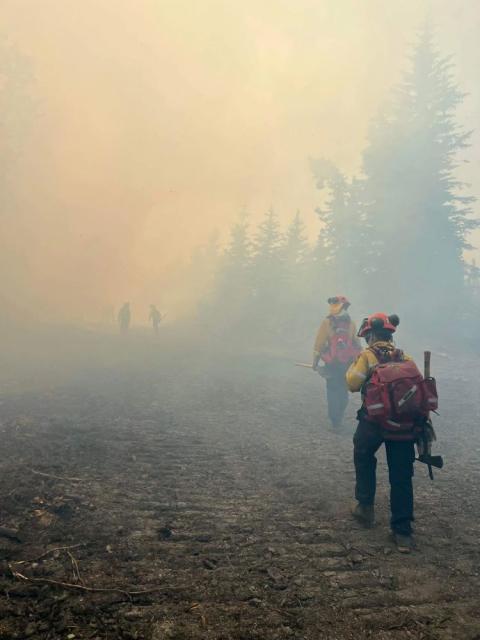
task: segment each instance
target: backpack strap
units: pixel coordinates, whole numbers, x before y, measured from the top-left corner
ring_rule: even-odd
[[[332,329],[337,333],[347,333],[350,326],[351,320],[350,316],[346,314],[340,317],[332,315],[328,316]]]

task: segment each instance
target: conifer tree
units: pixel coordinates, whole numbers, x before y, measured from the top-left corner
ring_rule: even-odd
[[[293,269],[304,265],[308,258],[309,248],[305,226],[298,210],[292,221],[288,227],[285,236],[282,250],[286,264]]]
[[[259,224],[254,243],[251,276],[253,299],[251,311],[252,319],[258,331],[267,332],[274,328],[277,319],[277,315],[285,275],[282,262],[282,236],[277,215],[271,208]]]
[[[242,212],[231,230],[229,243],[223,255],[218,261],[218,266],[216,276],[214,280],[214,289],[209,306],[210,310],[211,322],[221,328],[228,330],[241,324],[251,303],[252,295],[250,273],[251,266],[252,246],[249,236],[248,218],[246,213]]]
[[[242,277],[247,270],[251,259],[251,252],[252,244],[249,238],[248,221],[248,217],[246,213],[242,212],[237,221],[232,227],[230,235],[230,242],[224,256],[224,265],[226,269],[231,271],[235,276]]]
[[[314,255],[317,265],[317,277],[321,278],[332,290],[345,291],[354,287],[357,283],[357,276],[363,265],[358,264],[361,259],[361,248],[364,231],[362,227],[363,219],[361,214],[360,183],[357,179],[349,180],[343,175],[333,163],[323,159],[311,160],[311,167],[316,179],[317,187],[321,190],[327,189],[327,196],[325,204],[316,210],[322,225],[314,251]]]
[[[282,236],[278,219],[273,209],[270,209],[264,217],[258,228],[254,243],[254,267],[257,269],[265,268],[266,270],[270,271],[272,267],[276,266],[280,258],[280,249],[282,240]]]
[[[297,212],[286,231],[281,251],[282,287],[279,295],[280,303],[280,313],[278,318],[279,330],[284,333],[285,339],[293,340],[303,334],[311,321],[313,299],[312,294],[312,282],[311,273],[313,264],[311,248],[308,243],[306,229],[299,212]]]
[[[208,307],[216,295],[217,277],[219,269],[220,253],[218,232],[214,231],[210,236],[207,242],[204,246],[199,247],[192,252],[189,268],[189,281],[194,288],[195,293],[202,292],[202,297],[199,303],[198,310],[200,316],[204,315]]]
[[[459,154],[468,144],[469,133],[464,132],[455,119],[455,111],[464,98],[453,82],[451,61],[436,52],[429,29],[425,29],[414,51],[411,67],[388,107],[372,128],[368,147],[364,155],[366,217],[371,249],[369,271],[375,275],[369,279],[371,297],[388,308],[406,308],[427,326],[432,317],[447,319],[461,304],[464,287],[464,251],[468,246],[468,234],[479,222],[471,218],[471,197],[461,195],[462,184],[455,177]]]

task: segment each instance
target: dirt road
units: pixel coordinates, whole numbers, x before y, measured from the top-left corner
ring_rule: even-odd
[[[416,534],[418,550],[407,558],[396,553],[388,537],[387,486],[383,453],[380,457],[377,528],[364,531],[349,518],[353,481],[351,446],[356,402],[351,403],[343,433],[332,433],[327,425],[321,380],[312,372],[295,369],[288,358],[274,355],[215,355],[144,344],[131,347],[128,357],[85,365],[52,379],[37,370],[28,392],[11,383],[2,386],[1,411],[0,525],[18,531],[18,540],[0,536],[0,639],[204,639],[229,640],[405,638],[480,639],[480,485],[478,411],[473,378],[478,376],[480,360],[465,356],[465,378],[451,377],[449,357],[434,358],[442,402],[442,416],[435,421],[446,466],[431,484],[423,465],[416,468]]]

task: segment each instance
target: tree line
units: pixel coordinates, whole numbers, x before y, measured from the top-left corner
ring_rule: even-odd
[[[315,242],[310,245],[299,213],[295,214],[287,229],[282,229],[274,211],[270,209],[256,229],[249,228],[247,215],[242,214],[231,230],[228,246],[221,252],[215,240],[196,253],[197,268],[205,273],[207,290],[199,308],[199,317],[217,331],[260,341],[271,339],[302,339],[324,311],[326,297],[338,293],[349,295],[360,313],[378,309],[398,313],[406,318],[412,331],[440,337],[456,332],[471,333],[477,317],[479,281],[479,271],[476,265],[465,260],[470,234],[480,224],[472,209],[475,199],[457,177],[462,152],[469,144],[470,132],[464,131],[455,116],[464,95],[454,83],[452,61],[438,52],[429,30],[425,29],[413,51],[410,67],[388,102],[372,123],[363,155],[361,175],[349,177],[326,158],[311,159],[310,166],[318,189],[323,191],[324,205],[316,211],[322,228]]]

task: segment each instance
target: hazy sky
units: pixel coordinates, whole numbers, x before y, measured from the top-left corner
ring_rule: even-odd
[[[131,299],[139,309],[152,300],[174,311],[183,304],[178,275],[193,246],[205,241],[216,228],[223,235],[243,206],[256,218],[272,205],[285,222],[300,208],[313,234],[317,229],[313,210],[319,198],[308,168],[308,156],[326,156],[347,173],[357,172],[369,122],[408,63],[407,55],[418,29],[429,14],[434,19],[440,49],[455,56],[458,84],[470,94],[460,114],[467,128],[475,128],[480,119],[480,37],[480,3],[476,0],[163,0],[2,0],[0,7],[0,37],[30,60],[36,111],[20,162],[17,208],[21,221],[15,231],[16,255],[28,293],[18,289],[27,306],[61,310],[65,316],[98,314],[101,307]],[[480,194],[480,132],[476,132],[462,176],[472,181],[472,192]]]

